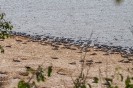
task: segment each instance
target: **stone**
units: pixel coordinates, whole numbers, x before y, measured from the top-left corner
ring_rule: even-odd
[[[42,45],[48,45],[44,42],[41,42],[43,43],[39,43]]]
[[[109,85],[109,82],[104,82],[106,83],[101,83],[104,85]]]
[[[86,65],[90,65],[94,63],[92,62],[87,62]]]
[[[0,74],[6,74],[6,72],[0,71]]]
[[[133,58],[130,58],[127,60],[132,61],[133,61]]]
[[[33,40],[30,41],[34,42],[38,42],[38,40],[31,39]]]
[[[93,60],[86,60],[86,62],[93,62]]]
[[[111,50],[108,50],[109,55],[110,54],[114,54],[115,53]]]
[[[82,51],[78,51],[80,52],[76,52],[78,53],[82,53]]]
[[[98,49],[98,46],[94,46],[93,49]]]
[[[28,76],[30,74],[27,72],[19,72],[19,75],[24,76]]]
[[[67,47],[63,46],[62,45],[61,49],[65,49]]]
[[[53,59],[60,59],[57,57],[50,57]]]
[[[97,55],[97,53],[92,53],[89,55]]]
[[[89,52],[91,50],[87,49],[83,49],[83,52]]]
[[[124,60],[123,63],[130,63],[130,61],[128,60]]]
[[[5,46],[11,48],[11,45],[10,45]]]
[[[31,42],[31,40],[27,40],[26,42]]]
[[[64,72],[58,71],[57,74],[62,75],[66,75]]]
[[[27,42],[23,42],[22,44],[27,44]]]
[[[82,59],[78,62],[84,62],[84,60]]]
[[[21,62],[21,58],[16,58],[18,59],[13,59],[13,62]]]
[[[102,55],[110,55],[108,54],[110,53],[106,52]]]
[[[123,62],[125,60],[123,59],[124,60],[120,60],[117,62]]]
[[[76,50],[76,48],[70,48],[70,50]]]
[[[72,62],[68,64],[75,65],[76,63],[76,62]]]
[[[31,67],[29,66],[25,66],[26,69],[31,69]]]
[[[99,64],[103,62],[99,61],[94,63],[99,63]]]
[[[22,40],[18,39],[15,40],[18,42],[22,42]]]
[[[125,59],[119,61],[117,62],[126,63],[130,63],[130,61],[128,60],[123,60]]]
[[[94,51],[98,51],[98,49],[93,49]]]
[[[58,50],[58,47],[54,47],[54,48],[51,49],[53,50]]]
[[[121,57],[125,58],[129,58],[128,57],[127,55],[121,55]]]

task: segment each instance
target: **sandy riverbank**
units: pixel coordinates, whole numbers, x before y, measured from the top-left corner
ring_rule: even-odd
[[[29,66],[33,68],[37,68],[38,66],[39,65],[44,64],[41,66],[45,68],[51,65],[53,66],[53,70],[52,75],[51,77],[46,79],[46,82],[37,84],[39,87],[40,88],[72,88],[72,81],[71,77],[75,78],[74,79],[79,75],[81,68],[81,61],[80,63],[81,58],[83,58],[85,54],[85,52],[79,53],[79,50],[75,47],[73,46],[74,49],[73,50],[61,48],[64,45],[60,45],[59,49],[57,50],[53,50],[53,47],[49,45],[42,45],[38,42],[32,42],[27,38],[28,39],[21,37],[13,37],[0,42],[0,44],[4,46],[5,52],[5,53],[0,55],[0,71],[5,72],[7,73],[5,74],[0,74],[1,78],[0,79],[3,79],[5,76],[5,81],[7,81],[8,82],[4,85],[5,87],[6,88],[11,88],[16,86],[18,81],[23,78],[27,79],[29,77],[27,76],[23,76],[20,74],[26,71],[25,66]],[[101,72],[101,76],[104,77],[105,77],[107,73],[108,78],[109,77],[114,74],[115,70],[116,67],[120,66],[122,69],[122,71],[121,71],[124,76],[129,75],[130,75],[127,71],[126,73],[127,68],[132,69],[132,62],[130,63],[121,63],[117,61],[119,61],[125,59],[119,55],[121,54],[116,54],[102,55],[106,52],[99,51],[95,51],[91,48],[89,48],[90,51],[86,53],[85,62],[92,60],[93,61],[91,66],[90,67],[89,73],[87,77],[89,79],[87,80],[92,86],[92,88],[101,88],[101,84],[93,84],[92,81],[93,81],[92,78],[96,76],[97,77],[99,77],[99,68]],[[120,88],[124,88],[123,85],[124,81],[123,83],[117,82],[116,81],[113,83],[120,86]],[[85,72],[89,69],[89,65],[86,65],[85,63],[84,69],[85,67]],[[14,62],[13,59],[17,59],[21,61],[19,62]],[[53,59],[50,57],[57,57],[57,59]],[[91,55],[92,53],[96,53],[96,55]],[[75,64],[70,64],[71,62],[75,62]],[[59,74],[61,73],[65,74],[63,75]],[[104,88],[103,86],[102,84],[102,88]],[[20,41],[15,41],[18,40]],[[97,63],[100,62],[102,63]],[[104,82],[103,80],[102,83]],[[7,76],[7,80],[6,78]]]

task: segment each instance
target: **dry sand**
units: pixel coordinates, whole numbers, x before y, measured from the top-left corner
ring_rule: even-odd
[[[7,73],[6,75],[0,74],[0,80],[4,79],[5,76],[5,81],[8,81],[2,86],[5,86],[5,88],[11,88],[15,87],[20,79],[24,79],[27,80],[28,78],[28,76],[23,76],[19,73],[22,73],[26,71],[26,70],[25,66],[29,66],[36,69],[39,66],[37,65],[42,65],[43,68],[46,68],[51,65],[53,66],[53,71],[51,77],[47,78],[46,81],[46,82],[37,83],[37,86],[40,88],[72,88],[73,84],[72,83],[72,78],[74,79],[79,76],[81,69],[81,62],[78,62],[84,57],[85,53],[85,52],[80,53],[76,53],[80,51],[78,50],[73,50],[60,48],[57,50],[52,50],[53,47],[49,45],[42,45],[38,43],[40,42],[32,42],[27,40],[30,40],[25,38],[19,37],[13,37],[0,42],[0,44],[4,46],[5,53],[0,55],[0,71],[6,72]],[[90,51],[86,53],[85,60],[92,60],[94,61],[92,65],[91,66],[87,65],[84,66],[84,73],[86,74],[87,69],[89,69],[89,73],[87,76],[87,82],[91,84],[92,86],[92,88],[104,88],[104,86],[100,84],[104,82],[102,78],[107,77],[105,76],[110,77],[115,73],[115,68],[119,66],[122,68],[120,72],[125,76],[130,75],[130,74],[131,73],[127,72],[127,68],[132,69],[132,63],[123,63],[117,62],[123,59],[119,54],[102,55],[105,53],[101,51],[93,51],[93,49],[89,47]],[[93,77],[96,77],[101,78],[101,83],[100,82],[97,84],[92,83],[93,79]],[[114,81],[113,85],[119,85],[119,88],[124,88],[123,84],[125,83],[117,82],[115,78]],[[19,59],[19,57],[21,62],[14,62],[13,59]],[[15,40],[18,39],[23,41],[21,42],[19,42]],[[95,52],[98,55],[90,55]],[[59,59],[53,59],[50,57],[56,57]],[[72,62],[76,62],[76,64],[68,64]],[[103,63],[94,63],[97,62],[100,61]],[[63,73],[65,75],[57,74],[59,73]],[[11,45],[11,47],[7,47],[10,45]],[[62,46],[63,45],[59,46],[62,47]],[[26,45],[25,43],[26,41]],[[7,76],[7,80],[6,78]]]

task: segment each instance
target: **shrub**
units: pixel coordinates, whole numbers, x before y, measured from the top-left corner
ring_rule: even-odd
[[[13,26],[12,26],[10,21],[7,21],[3,18],[5,17],[5,13],[1,13],[0,16],[0,39],[3,40],[4,40],[4,39],[9,37],[8,30],[12,30]],[[2,53],[4,53],[4,50],[2,46],[0,45],[1,54]]]

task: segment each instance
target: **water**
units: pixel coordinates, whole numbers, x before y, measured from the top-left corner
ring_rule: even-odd
[[[84,40],[89,39],[91,33],[93,30],[92,40],[103,44],[109,44],[113,43],[113,45],[128,46],[133,46],[133,36],[131,31],[133,30],[133,0],[126,0],[120,4],[116,4],[113,0],[0,0],[0,10],[1,12],[5,12],[7,14],[6,17],[7,19],[12,21],[12,23],[14,26],[14,31],[25,32],[29,34],[41,34],[59,37],[63,37],[70,38],[78,39],[80,38]]]

